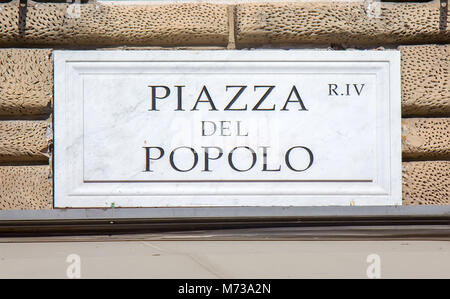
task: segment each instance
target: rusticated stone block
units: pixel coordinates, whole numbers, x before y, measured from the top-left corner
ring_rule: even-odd
[[[450,42],[450,30],[448,26],[442,26],[439,0],[427,3],[390,3],[369,1],[347,2],[306,2],[284,3],[252,3],[240,4],[236,6],[236,22],[237,46],[244,47],[275,44],[275,45],[312,44],[381,45],[388,44]]]
[[[227,6],[207,3],[193,3],[158,5],[108,5],[97,3],[81,4],[78,11],[68,4],[59,4],[39,3],[28,1],[28,6],[26,10],[26,18],[23,23],[18,22],[19,10],[17,1],[1,6],[0,15],[0,45],[32,45],[85,46],[89,47],[102,46],[181,46],[195,45],[226,46],[228,39],[228,29]]]
[[[39,209],[51,209],[53,205],[52,198],[51,175],[51,171],[49,166],[0,166],[0,210]]]
[[[53,91],[53,66],[51,56],[51,50],[47,49],[0,49],[0,116],[9,116],[48,115],[51,111],[51,106]]]
[[[432,45],[410,46],[403,46],[399,47],[402,59],[401,67],[402,73],[402,110],[403,116],[450,116],[450,45]]]
[[[403,162],[403,205],[450,205],[450,161],[424,161],[422,162]]]
[[[47,162],[49,157],[49,146],[51,138],[51,133],[48,135],[49,125],[46,121],[0,121],[0,162],[11,162],[34,161]]]
[[[443,160],[450,159],[450,118],[411,118],[411,119],[402,119],[402,146],[403,158],[410,159],[433,160]]]

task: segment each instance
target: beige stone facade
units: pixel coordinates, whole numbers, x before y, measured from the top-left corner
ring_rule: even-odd
[[[106,5],[92,1],[82,4],[79,17],[70,17],[67,4],[28,1],[25,8],[17,0],[7,3],[0,3],[0,209],[52,209],[52,120],[53,72],[52,50],[57,49],[189,49],[300,48],[321,48],[357,50],[368,49],[398,48],[402,55],[402,88],[403,202],[407,205],[430,204],[449,205],[450,201],[450,33],[448,18],[442,17],[447,11],[438,0],[424,3],[382,2],[376,15],[369,10],[368,1],[350,2],[327,1],[284,3],[276,2],[227,4],[223,2],[171,4],[163,5]]]

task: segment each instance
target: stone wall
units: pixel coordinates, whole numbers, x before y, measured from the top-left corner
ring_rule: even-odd
[[[79,15],[74,15],[67,4],[28,1],[25,5],[17,0],[7,3],[0,3],[0,209],[52,209],[52,145],[53,49],[203,49],[290,48],[371,49],[398,48],[402,55],[403,202],[408,205],[429,204],[450,204],[450,32],[447,15],[449,8],[438,0],[424,3],[390,2],[374,3],[370,1],[352,2],[319,1],[309,2],[214,4],[214,0],[209,3],[195,3],[135,6],[129,5],[106,5],[89,1],[81,6]]]

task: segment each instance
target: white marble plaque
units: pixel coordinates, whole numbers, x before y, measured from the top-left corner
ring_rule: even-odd
[[[144,207],[257,206],[379,205],[401,205],[400,55],[398,51],[344,51],[260,50],[256,51],[55,51],[54,171],[55,207]]]

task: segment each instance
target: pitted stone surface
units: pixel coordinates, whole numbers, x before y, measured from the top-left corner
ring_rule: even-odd
[[[132,46],[143,45],[150,46],[207,45],[226,46],[228,38],[227,6],[204,3],[193,3],[158,5],[123,5],[81,4],[79,11],[68,4],[59,4],[39,3],[28,1],[25,25],[18,25],[18,1],[0,6],[0,27],[2,31],[0,35],[0,46],[21,45],[57,45],[82,47],[109,46]]]
[[[450,44],[445,45],[432,45],[410,46],[402,46],[398,48],[401,52],[402,60],[401,68],[402,72],[402,110],[403,116],[450,116]]]
[[[264,45],[297,44],[381,45],[385,44],[450,42],[450,30],[448,25],[445,30],[441,24],[439,0],[427,3],[387,3],[370,1],[360,2],[320,2],[288,3],[254,3],[240,4],[236,6],[236,29],[238,46],[243,47]]]
[[[17,116],[42,115],[48,115],[51,111],[51,106],[53,91],[53,65],[51,57],[51,50],[47,49],[14,49],[0,49],[0,116],[6,116],[10,117]]]
[[[47,131],[49,124],[45,121],[0,121],[0,162],[20,162],[33,161],[48,162],[49,154],[49,140],[52,136],[48,136]]]
[[[450,118],[411,118],[411,119],[402,119],[402,146],[403,158],[410,159],[433,160],[450,160]]]
[[[25,209],[29,210],[40,209],[51,209],[53,205],[52,200],[51,171],[49,166],[0,166],[0,210],[14,210]]]
[[[423,162],[403,162],[403,205],[450,205],[450,161],[425,161]]]
[[[448,23],[445,29],[441,29],[439,1],[428,3],[382,3],[380,14],[368,7],[367,3],[353,2],[257,3],[238,4],[232,11],[235,16],[236,43],[238,47],[257,46],[276,47],[282,45],[368,45],[442,43],[447,45],[399,46],[402,56],[402,114],[408,117],[441,117],[437,118],[412,118],[403,120],[403,158],[423,161],[403,162],[403,204],[450,204],[450,157],[449,122],[450,110],[450,33]],[[73,48],[162,46],[183,48],[192,46],[225,47],[229,43],[230,19],[229,6],[201,3],[135,6],[108,6],[100,4],[82,4],[79,17],[68,11],[69,5],[28,2],[26,17],[20,22],[18,0],[0,6],[0,47],[56,47]],[[0,49],[0,117],[11,119],[49,115],[52,109],[53,69],[50,49],[9,49]],[[0,166],[0,209],[52,209],[51,166]],[[0,161],[3,165],[29,162],[48,163],[51,140],[47,121],[0,121]]]

